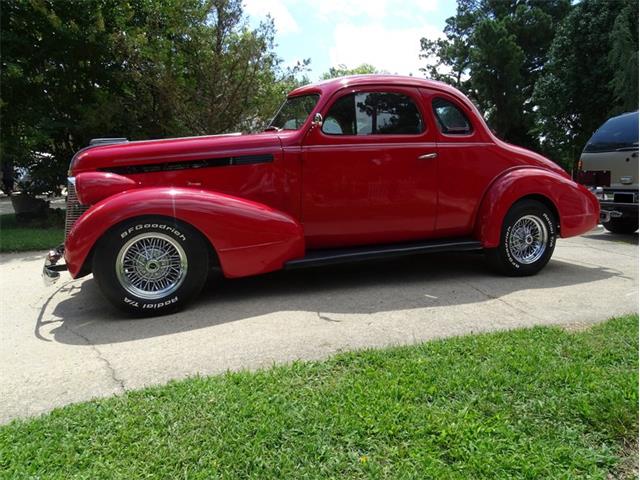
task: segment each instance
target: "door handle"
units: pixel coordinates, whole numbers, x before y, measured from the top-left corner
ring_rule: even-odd
[[[433,159],[437,158],[438,154],[434,152],[430,153],[429,153],[418,156],[419,161],[420,160],[424,160]]]

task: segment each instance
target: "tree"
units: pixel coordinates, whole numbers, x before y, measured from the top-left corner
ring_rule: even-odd
[[[326,80],[350,75],[363,74],[387,73],[379,70],[371,64],[364,63],[354,68],[349,68],[345,65],[341,64],[336,67],[331,67],[328,72],[323,73],[321,76],[321,80]]]
[[[533,131],[535,124],[534,105],[531,101],[535,84],[541,73],[555,30],[570,8],[570,0],[459,0],[456,15],[446,20],[445,38],[436,40],[421,39],[422,58],[426,60],[426,66],[422,68],[428,77],[446,82],[455,86],[471,97],[485,114],[488,122],[500,137],[512,142],[532,148],[538,148],[538,140]]]
[[[577,161],[580,152],[593,132],[609,117],[620,112],[638,110],[638,0],[585,0],[574,6],[559,29],[550,49],[549,59],[535,87],[534,101],[539,107],[537,114],[537,131],[543,139],[543,148],[570,167]]]
[[[250,28],[243,13],[241,0],[144,0],[133,2],[125,0],[14,0],[0,3],[2,64],[1,91],[2,135],[1,148],[4,189],[10,191],[15,166],[25,167],[41,179],[42,190],[51,190],[62,184],[71,156],[93,137],[120,136],[135,139],[218,133],[256,126],[270,114],[282,97],[283,90],[297,83],[296,74],[307,67],[307,62],[285,71],[274,52],[274,26],[269,17],[256,28]]]
[[[83,121],[80,105],[86,105],[85,117],[92,112],[96,103],[112,86],[121,65],[109,61],[111,46],[109,26],[105,25],[103,9],[97,8],[96,2],[61,2],[54,5],[50,2],[18,0],[13,2],[0,2],[1,23],[0,34],[2,54],[1,100],[2,114],[2,159],[5,190],[10,192],[14,165],[44,171],[42,153],[53,154],[57,164],[47,171],[58,169],[55,184],[60,182],[60,174],[64,174],[63,162],[68,163],[77,134],[75,123]],[[115,24],[120,22],[123,14],[112,8],[109,14]]]
[[[611,47],[608,58],[610,68],[613,70],[613,77],[609,85],[615,99],[615,105],[611,113],[627,112],[638,109],[638,73],[639,69],[638,22],[638,0],[625,3],[616,19],[610,35]]]

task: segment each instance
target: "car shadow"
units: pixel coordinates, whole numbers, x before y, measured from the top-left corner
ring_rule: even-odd
[[[124,342],[200,329],[230,322],[236,322],[277,312],[308,312],[332,314],[362,314],[483,302],[490,298],[499,298],[514,292],[586,283],[623,275],[620,271],[553,260],[537,276],[520,278],[498,276],[489,271],[482,255],[472,254],[426,255],[393,260],[278,272],[254,277],[233,280],[221,279],[210,283],[196,300],[187,306],[185,311],[165,316],[137,319],[128,318],[114,308],[102,297],[94,280],[90,278],[78,286],[68,283],[66,297],[53,307],[54,320],[43,320],[46,303],[35,326],[36,336],[44,340],[39,330],[49,322],[57,325],[46,336],[67,344],[102,344]]]
[[[616,234],[607,231],[603,228],[581,235],[585,238],[604,241],[619,243],[624,243],[634,245],[639,245],[639,237],[638,232],[631,234]]]

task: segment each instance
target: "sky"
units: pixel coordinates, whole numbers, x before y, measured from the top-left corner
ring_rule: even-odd
[[[276,52],[284,60],[284,66],[291,66],[306,58],[311,58],[311,70],[307,75],[311,81],[315,81],[331,67],[343,64],[350,68],[366,63],[393,74],[424,76],[418,69],[426,63],[418,58],[420,51],[420,38],[427,37],[434,39],[441,36],[447,18],[455,14],[456,0],[244,0],[245,12],[254,26],[268,14],[273,18],[276,29]]]

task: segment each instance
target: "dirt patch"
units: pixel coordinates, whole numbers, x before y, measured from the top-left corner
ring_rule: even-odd
[[[566,331],[571,333],[575,333],[580,332],[587,330],[592,327],[593,327],[594,323],[582,322],[572,322],[574,323],[570,323],[562,325],[562,328]]]
[[[622,448],[621,455],[621,459],[615,470],[608,475],[608,480],[623,480],[638,479],[638,475],[639,447],[638,440],[637,438],[625,443]]]

